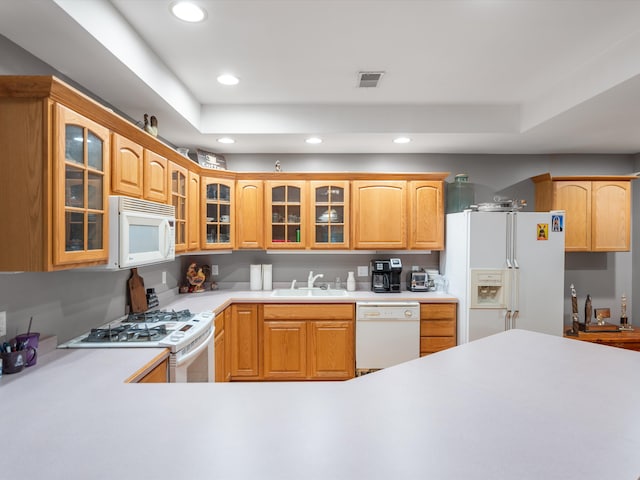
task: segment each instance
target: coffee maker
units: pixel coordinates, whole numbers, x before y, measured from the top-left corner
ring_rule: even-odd
[[[402,269],[402,264],[400,258],[392,258],[388,259],[371,260],[371,291],[379,293],[400,293],[400,281]]]

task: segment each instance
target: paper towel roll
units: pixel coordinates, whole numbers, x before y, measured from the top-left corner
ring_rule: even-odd
[[[250,265],[250,290],[254,291],[255,290],[262,290],[262,265]]]
[[[263,264],[262,267],[262,289],[265,290],[272,290],[272,265],[270,264]]]

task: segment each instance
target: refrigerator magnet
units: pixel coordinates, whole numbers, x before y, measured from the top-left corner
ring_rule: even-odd
[[[549,224],[545,223],[540,223],[542,224],[537,224],[537,240],[548,240],[548,236]]]
[[[562,232],[563,230],[563,215],[555,214],[553,215],[552,216],[552,232]]]

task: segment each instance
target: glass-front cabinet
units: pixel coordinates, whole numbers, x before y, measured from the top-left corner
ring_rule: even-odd
[[[267,181],[266,186],[266,204],[265,208],[266,216],[266,247],[274,249],[301,249],[307,246],[305,227],[307,223],[307,198],[306,181]]]
[[[201,234],[201,248],[206,249],[232,249],[234,238],[233,224],[234,218],[233,200],[234,202],[234,182],[231,180],[201,177],[202,190],[201,190],[203,223],[204,227]]]
[[[61,105],[56,105],[56,134],[57,142],[54,169],[55,186],[54,193],[54,264],[59,265],[102,261],[108,259],[107,196],[107,183],[109,151],[109,130]]]
[[[310,181],[310,188],[311,212],[310,219],[312,225],[310,246],[316,249],[349,248],[349,181]]]
[[[187,248],[187,188],[188,170],[185,168],[170,161],[169,177],[170,179],[170,191],[171,203],[175,209],[175,248],[176,252],[184,252]]]

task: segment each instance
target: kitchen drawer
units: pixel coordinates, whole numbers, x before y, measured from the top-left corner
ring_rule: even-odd
[[[453,303],[431,303],[429,304],[421,304],[420,309],[420,316],[421,320],[427,320],[456,319],[456,308],[457,304]]]
[[[455,337],[420,337],[420,353],[431,353],[435,352],[456,346],[456,342]]]
[[[420,327],[420,335],[423,336],[446,337],[451,336],[455,336],[456,330],[456,321],[453,319],[449,320],[421,320]]]
[[[354,308],[353,304],[263,304],[263,316],[264,320],[353,320],[354,316]]]

